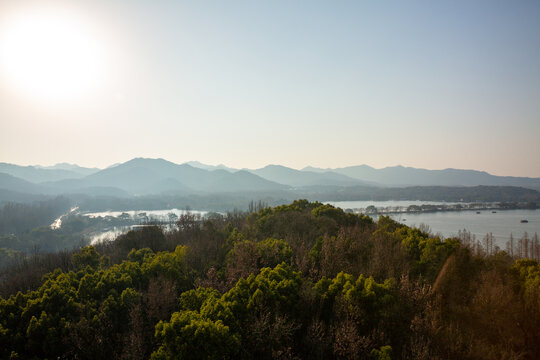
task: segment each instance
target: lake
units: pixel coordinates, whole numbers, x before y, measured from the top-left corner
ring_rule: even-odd
[[[145,214],[149,218],[160,220],[167,220],[170,213],[179,216],[189,213],[193,214],[197,214],[203,216],[207,214],[207,211],[189,210],[181,210],[176,208],[174,209],[150,210],[139,210],[117,211],[107,211],[101,212],[87,213],[81,214],[89,217],[105,217],[109,216],[113,217],[117,217],[125,213],[134,218],[141,214]]]
[[[506,242],[512,233],[515,239],[522,237],[525,231],[531,236],[535,233],[540,234],[540,210],[521,210],[499,210],[495,213],[489,210],[481,211],[479,215],[474,211],[457,211],[391,214],[392,219],[413,227],[423,224],[428,225],[435,234],[439,233],[445,237],[457,236],[459,230],[465,229],[475,235],[479,241],[490,231],[495,237],[495,242],[499,247],[504,248]],[[449,205],[458,203],[444,202],[412,201],[342,201],[328,203],[344,209],[364,209],[371,205],[378,208],[399,207],[407,207],[411,205]],[[171,209],[161,210],[111,211],[83,214],[87,216],[94,217],[119,216],[123,213],[127,213],[130,217],[135,218],[143,213],[150,219],[167,221],[170,213],[179,216],[188,212],[187,210]],[[128,231],[131,227],[118,227],[94,235],[91,240],[93,243],[109,238],[113,238]],[[203,216],[209,213],[205,211],[189,210],[190,213]],[[527,219],[529,223],[519,223],[523,219]]]
[[[497,210],[495,214],[491,210],[481,211],[479,215],[474,211],[457,211],[391,214],[390,217],[409,226],[418,226],[422,224],[428,225],[435,234],[439,233],[446,237],[457,236],[458,231],[465,229],[475,235],[479,241],[490,231],[495,238],[495,243],[504,250],[505,244],[511,233],[515,239],[523,236],[526,231],[530,237],[536,233],[540,235],[540,210],[532,210],[520,209],[518,210]],[[406,207],[410,205],[420,205],[425,204],[436,205],[453,203],[414,201],[342,201],[340,202],[328,202],[333,205],[346,209],[365,208],[372,205],[378,208],[385,207]],[[520,223],[524,219],[528,220],[528,223]]]
[[[448,202],[426,201],[405,201],[401,200],[397,201],[391,200],[389,201],[337,201],[325,202],[327,203],[340,208],[345,209],[364,209],[370,206],[374,206],[377,208],[384,208],[407,207],[411,205],[444,205],[465,204],[458,202]]]
[[[209,213],[207,211],[189,210],[182,210],[174,208],[176,209],[148,210],[109,211],[86,213],[82,214],[82,215],[94,218],[99,217],[113,217],[117,218],[126,213],[134,222],[155,221],[162,221],[166,222],[171,220],[175,222],[176,218],[169,218],[170,214],[173,214],[177,217],[188,213],[196,215],[204,216]],[[93,244],[108,240],[114,239],[118,236],[127,232],[139,226],[140,225],[131,225],[129,226],[117,226],[110,229],[95,233],[90,236],[90,243]]]

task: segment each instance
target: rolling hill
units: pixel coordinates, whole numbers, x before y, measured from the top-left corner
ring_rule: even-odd
[[[34,166],[37,168],[51,170],[65,170],[67,171],[76,173],[82,176],[87,176],[97,172],[101,170],[98,168],[92,168],[82,167],[76,164],[62,163],[58,163],[58,164],[51,166]]]
[[[54,168],[46,168],[35,166],[23,166],[6,163],[0,163],[0,173],[8,174],[25,180],[31,182],[36,183],[50,181],[55,181],[67,179],[74,179],[81,178],[87,175],[82,171],[80,169],[76,171],[72,169]]]
[[[17,192],[24,193],[34,194],[46,192],[46,188],[42,186],[33,183],[25,180],[21,178],[13,176],[9,174],[4,173],[0,173],[0,189]]]
[[[163,159],[136,158],[95,172],[91,169],[88,176],[73,175],[73,171],[78,169],[77,165],[59,164],[55,168],[27,167],[2,163],[0,167],[31,178],[34,182],[10,174],[0,173],[0,201],[27,201],[45,196],[67,195],[78,198],[86,196],[105,198],[161,197],[218,196],[222,194],[234,194],[251,198],[292,199],[303,197],[315,200],[329,200],[390,199],[426,200],[438,198],[489,200],[494,201],[538,201],[538,193],[526,193],[527,189],[540,189],[540,179],[494,176],[482,171],[449,169],[443,170],[426,170],[398,166],[381,169],[375,169],[365,165],[333,169],[308,168],[297,170],[278,165],[269,165],[263,168],[238,170],[204,165],[192,166],[186,163],[179,165]],[[46,180],[64,176],[78,176],[57,180]]]
[[[304,171],[297,170],[279,165],[266,165],[268,166],[258,169],[248,171],[268,180],[294,187],[299,187],[319,185],[351,186],[365,184],[364,182],[345,175],[329,171],[320,172]]]
[[[377,183],[386,186],[393,186],[397,187],[410,186],[477,186],[481,185],[500,186],[514,186],[540,190],[540,178],[517,177],[503,176],[495,176],[483,171],[454,169],[435,170],[431,170],[399,166],[388,167],[379,169],[364,165],[346,167],[331,169],[325,169],[310,167],[306,167],[301,171],[310,172],[320,172],[331,171],[351,177],[360,180]]]
[[[185,164],[180,165],[161,159],[154,159],[136,158],[124,163],[97,172],[81,179],[73,179],[47,183],[47,186],[58,189],[68,189],[73,192],[77,189],[103,187],[116,188],[127,192],[133,195],[143,195],[169,193],[180,194],[203,192],[259,191],[285,190],[287,186],[270,181],[244,171],[239,171],[234,173],[224,170],[217,170],[211,171],[198,168]]]

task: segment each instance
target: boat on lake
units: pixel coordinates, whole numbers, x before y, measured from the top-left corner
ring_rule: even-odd
[[[528,220],[524,219],[519,222],[521,223],[528,223]]]

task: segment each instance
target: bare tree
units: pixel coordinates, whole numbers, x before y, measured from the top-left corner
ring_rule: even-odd
[[[537,233],[535,233],[531,241],[531,258],[533,258],[538,261],[540,261],[540,244],[539,239]]]
[[[525,258],[529,258],[529,239],[528,234],[529,233],[525,232],[521,240],[522,240],[523,256]]]
[[[492,233],[490,232],[491,233],[487,233],[485,237],[483,238],[484,250],[486,255],[488,255],[488,256],[493,254],[493,247],[494,237]]]
[[[506,251],[513,259],[514,257],[514,239],[512,233],[511,232],[510,237],[509,241],[506,244]]]

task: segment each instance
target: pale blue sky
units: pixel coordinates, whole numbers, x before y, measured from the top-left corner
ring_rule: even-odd
[[[361,164],[383,167],[397,164],[434,169],[453,167],[485,170],[498,175],[540,176],[540,2],[536,1],[96,1],[0,1],[0,44],[10,18],[28,13],[41,13],[45,2],[49,12],[65,11],[78,20],[71,23],[75,34],[83,28],[85,35],[80,42],[92,42],[100,67],[91,86],[74,97],[46,97],[23,90],[0,67],[0,161],[24,164],[51,164],[64,161],[102,167],[138,156],[161,157],[179,163],[191,160],[254,168],[277,163],[296,168],[307,166],[334,167]],[[93,68],[93,61],[80,68]]]

